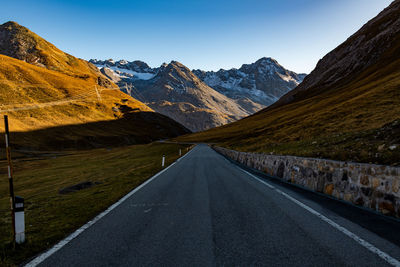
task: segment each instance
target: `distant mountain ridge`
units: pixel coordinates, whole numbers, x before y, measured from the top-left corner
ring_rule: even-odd
[[[122,90],[146,103],[155,110],[165,115],[172,117],[193,131],[203,130],[229,123],[252,114],[273,103],[301,82],[306,74],[297,74],[284,68],[271,58],[263,58],[252,64],[244,64],[240,69],[222,70],[215,72],[209,72],[198,70],[191,71],[181,63],[174,61],[168,64],[164,63],[159,68],[151,68],[143,61],[134,61],[130,62],[123,60],[115,61],[111,59],[107,60],[89,60],[96,65],[104,75],[119,85]]]

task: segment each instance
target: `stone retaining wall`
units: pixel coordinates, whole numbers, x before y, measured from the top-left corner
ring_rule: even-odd
[[[284,180],[307,188],[312,190],[330,195],[336,198],[350,202],[356,205],[363,206],[380,212],[386,215],[394,216],[400,218],[400,168],[388,166],[368,164],[345,162],[322,159],[272,155],[264,154],[241,152],[226,149],[219,147],[213,147],[216,151],[238,162],[247,166],[264,172],[269,175],[278,177]]]

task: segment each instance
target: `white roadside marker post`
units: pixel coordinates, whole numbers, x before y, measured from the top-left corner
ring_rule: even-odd
[[[182,150],[180,149],[179,149],[179,156],[183,155],[182,154]]]
[[[23,198],[19,196],[15,196],[15,209],[14,207],[15,215],[15,241],[18,245],[25,242],[25,229],[24,210],[24,198]]]
[[[164,168],[165,164],[165,155],[163,155],[162,160],[162,168]]]

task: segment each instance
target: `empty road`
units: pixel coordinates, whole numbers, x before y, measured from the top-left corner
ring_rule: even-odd
[[[95,223],[58,250],[50,253],[32,263],[41,266],[303,266],[393,266],[400,265],[400,223],[396,221],[348,205],[280,182],[274,179],[258,176],[247,172],[229,161],[205,145],[198,145],[187,155],[141,188]]]

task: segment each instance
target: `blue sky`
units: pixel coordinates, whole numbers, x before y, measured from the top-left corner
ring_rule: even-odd
[[[251,63],[264,56],[274,58],[285,67],[296,72],[310,72],[315,66],[318,60],[331,50],[344,41],[370,19],[377,15],[381,10],[390,4],[391,0],[223,0],[170,0],[116,1],[92,0],[88,1],[78,0],[20,0],[1,2],[0,23],[13,20],[37,33],[64,51],[81,58],[143,60],[153,67],[172,60],[180,61],[191,69],[216,70],[223,68],[239,67],[244,63]]]

